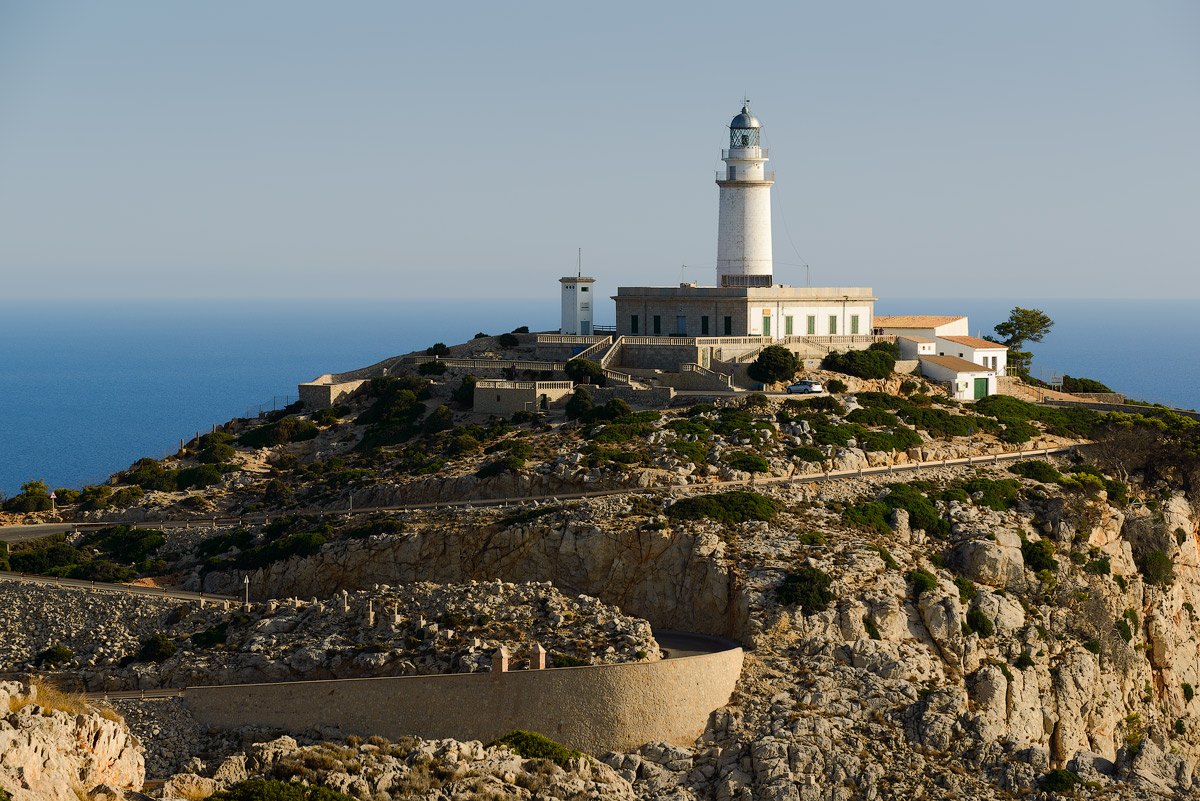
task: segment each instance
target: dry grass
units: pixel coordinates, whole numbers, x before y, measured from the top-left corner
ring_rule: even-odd
[[[37,689],[36,700],[32,700],[29,696],[9,696],[9,713],[15,713],[25,706],[35,703],[43,709],[43,715],[49,716],[56,711],[60,711],[75,715],[98,713],[103,717],[114,722],[121,722],[120,716],[108,706],[89,703],[83,694],[65,691],[43,679],[33,677],[28,684]]]

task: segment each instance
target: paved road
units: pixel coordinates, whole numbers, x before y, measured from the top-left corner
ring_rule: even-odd
[[[242,600],[231,596],[208,593],[195,593],[178,590],[126,584],[116,584],[76,579],[61,578],[0,571],[0,580],[10,580],[80,589],[97,589],[162,598],[185,600],[225,601],[223,600],[237,601]]]
[[[784,484],[810,483],[837,479],[901,474],[944,467],[997,463],[1004,461],[1042,457],[1073,452],[1079,445],[935,461],[780,477],[752,478],[747,480],[710,482],[641,488],[635,487],[549,495],[358,508],[352,509],[289,509],[288,514],[358,514],[415,510],[487,507],[503,507],[539,502],[554,502],[641,492],[705,491]],[[87,530],[122,524],[142,528],[166,529],[175,528],[200,528],[219,525],[240,525],[268,522],[274,515],[257,514],[235,517],[198,518],[154,521],[108,521],[100,523],[58,523],[27,525],[0,526],[0,541],[12,542],[33,539],[55,533]]]

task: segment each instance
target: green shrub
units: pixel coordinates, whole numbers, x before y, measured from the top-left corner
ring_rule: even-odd
[[[708,449],[705,445],[699,442],[677,441],[669,444],[667,447],[679,456],[696,464],[703,464],[707,461]]]
[[[74,655],[71,649],[61,645],[54,645],[42,651],[36,656],[35,661],[38,666],[49,668],[54,668],[71,660]]]
[[[1186,702],[1190,702],[1194,696],[1194,690],[1190,683],[1184,682],[1182,685],[1182,691]]]
[[[1091,574],[1103,576],[1111,574],[1111,563],[1109,557],[1103,557],[1095,559],[1088,563],[1086,570]]]
[[[227,634],[228,624],[222,623],[199,632],[193,633],[190,638],[194,646],[198,648],[209,648],[219,644],[224,644],[227,640]]]
[[[864,615],[862,621],[865,629],[869,637],[874,640],[881,640],[881,634],[875,621],[868,615]]]
[[[994,633],[994,626],[992,622],[985,613],[978,609],[974,609],[967,612],[966,621],[970,630],[978,634],[980,638],[985,639],[991,637]]]
[[[562,767],[566,767],[569,760],[578,759],[582,757],[581,752],[569,749],[537,733],[516,730],[487,744],[485,747],[505,746],[511,751],[526,759],[547,759]]]
[[[800,366],[800,362],[794,353],[785,347],[775,345],[771,345],[764,348],[747,368],[747,373],[752,380],[767,384],[790,380],[796,373]]]
[[[453,414],[449,408],[444,405],[440,405],[429,414],[424,423],[423,429],[426,434],[431,434],[450,429],[454,427],[454,421]]]
[[[566,416],[570,419],[579,419],[594,408],[594,404],[590,394],[584,387],[577,387],[565,406]]]
[[[451,399],[455,402],[459,403],[468,407],[472,407],[474,400],[474,389],[478,379],[472,375],[465,375],[459,385],[451,394]]]
[[[162,663],[172,656],[177,650],[176,645],[164,634],[160,632],[152,635],[142,642],[141,647],[134,660],[141,662],[151,662]]]
[[[811,531],[807,532],[803,532],[797,535],[796,540],[798,544],[806,546],[825,544],[826,540],[823,534],[817,531]]]
[[[1174,726],[1174,730],[1178,736],[1184,736],[1186,733],[1186,727],[1182,719],[1176,719]]]
[[[112,495],[111,505],[119,507],[126,507],[134,503],[144,497],[145,493],[141,487],[137,486],[131,486],[122,488]]]
[[[831,379],[823,383],[828,393],[837,394],[841,394],[846,392],[848,388],[844,382],[838,379]]]
[[[606,380],[603,369],[598,363],[585,359],[573,358],[564,365],[564,371],[572,382],[576,384],[591,384],[604,387]]]
[[[497,342],[500,347],[507,348],[512,348],[519,345],[519,339],[515,334],[509,333],[498,335]]]
[[[1023,653],[1013,661],[1013,666],[1020,670],[1024,670],[1034,667],[1034,660],[1027,654]]]
[[[917,391],[918,385],[914,380],[906,379],[900,384],[899,389],[900,394],[905,396],[910,395]]]
[[[823,369],[847,374],[866,379],[881,379],[890,376],[894,369],[896,359],[890,354],[884,351],[876,350],[854,350],[843,353],[830,353],[823,359],[822,364]]]
[[[482,446],[481,442],[472,435],[463,433],[465,434],[458,434],[452,437],[447,448],[447,453],[453,457],[460,457],[475,453],[481,450]]]
[[[476,472],[476,476],[483,478],[490,478],[506,472],[521,470],[525,465],[525,458],[513,454],[509,454],[501,458],[487,463],[479,468]]]
[[[418,365],[418,372],[420,376],[433,375],[443,375],[447,369],[447,365],[442,361],[436,360],[422,363]]]
[[[405,524],[400,520],[393,518],[375,520],[351,529],[345,533],[345,537],[351,539],[364,539],[375,535],[388,536],[396,535],[405,531]]]
[[[804,446],[799,446],[791,449],[789,454],[794,458],[807,462],[823,463],[825,457],[823,453],[815,448]]]
[[[977,593],[977,589],[971,580],[961,577],[955,577],[954,582],[959,591],[960,599],[963,603],[968,603],[976,597]]]
[[[81,510],[89,511],[101,509],[109,504],[112,494],[111,486],[103,485],[85,487],[82,491],[79,503]]]
[[[1081,782],[1079,776],[1072,771],[1064,769],[1055,769],[1046,774],[1040,785],[1040,789],[1047,792],[1060,793],[1072,792]]]
[[[1168,586],[1173,583],[1175,576],[1174,567],[1169,557],[1161,551],[1154,550],[1148,553],[1140,561],[1139,566],[1142,574],[1148,584],[1159,586]]]
[[[583,666],[587,664],[585,661],[569,654],[551,653],[551,663],[553,667],[558,668]]]
[[[899,423],[897,417],[889,412],[878,408],[859,408],[849,413],[845,419],[850,422],[866,426],[879,427],[896,427]]]
[[[279,479],[275,478],[270,480],[264,488],[263,502],[269,505],[279,505],[285,503],[291,499],[293,493],[291,488],[285,483]]]
[[[1120,637],[1128,644],[1133,638],[1133,632],[1127,620],[1120,618],[1115,623],[1114,628]]]
[[[690,520],[706,518],[726,523],[739,523],[751,520],[770,521],[778,511],[778,504],[773,500],[756,493],[740,491],[722,493],[689,497],[679,500],[667,509],[666,513],[669,518]]]
[[[231,446],[223,443],[219,443],[203,449],[198,455],[198,461],[202,463],[213,464],[225,462],[232,458],[236,452]]]
[[[883,546],[873,545],[869,548],[877,553],[883,561],[886,568],[895,570],[899,567],[897,563],[890,553]]]
[[[204,488],[219,483],[222,478],[224,465],[206,464],[174,471],[177,488],[181,490],[192,488]]]
[[[891,508],[901,508],[908,511],[912,528],[919,528],[936,537],[943,537],[950,533],[950,522],[941,517],[933,503],[919,491],[909,484],[889,484],[889,493],[881,503]]]
[[[769,471],[769,466],[765,458],[757,454],[743,451],[731,453],[723,459],[732,469],[745,472],[758,473],[765,473]]]
[[[313,439],[319,434],[319,429],[313,422],[295,417],[284,417],[276,422],[267,424],[248,431],[238,438],[238,444],[251,448],[270,447]]]
[[[893,531],[887,521],[889,510],[885,505],[878,503],[867,503],[848,507],[842,511],[842,520],[848,525],[861,530],[874,532],[880,534],[889,534]]]
[[[1082,644],[1085,649],[1095,654],[1099,654],[1101,649],[1100,642],[1093,640],[1089,640]]]
[[[1043,571],[1057,571],[1059,562],[1052,557],[1055,551],[1053,543],[1047,538],[1042,538],[1035,542],[1031,542],[1022,535],[1021,542],[1021,550],[1025,566],[1036,573]]]
[[[304,557],[316,553],[327,541],[327,531],[312,531],[292,535],[245,550],[236,556],[233,561],[233,566],[239,569],[253,570],[296,556]]]
[[[209,796],[207,801],[357,801],[354,796],[347,795],[324,787],[301,784],[297,782],[255,779],[248,779]]]
[[[107,553],[116,561],[128,564],[142,561],[159,549],[166,541],[162,531],[150,529],[134,529],[126,525],[117,525],[104,528],[87,534],[80,542],[81,547],[96,547]]]
[[[51,510],[52,502],[49,496],[49,488],[42,480],[32,480],[23,484],[21,493],[5,501],[0,506],[4,511],[19,513],[27,513]]]
[[[1009,471],[1019,476],[1044,483],[1059,483],[1062,479],[1062,475],[1054,466],[1047,462],[1036,460],[1026,460],[1007,467]]]
[[[935,589],[938,585],[936,578],[926,570],[919,569],[908,572],[907,577],[913,588],[913,593],[914,599],[919,599],[920,595],[924,592]]]
[[[962,485],[963,490],[973,496],[977,493],[982,493],[982,497],[975,501],[976,505],[981,505],[996,511],[1005,511],[1016,505],[1019,483],[1015,479],[994,480],[983,478],[977,478]]]
[[[779,602],[788,606],[799,605],[805,615],[827,610],[829,603],[835,600],[835,596],[829,588],[832,583],[832,577],[817,568],[803,566],[787,574],[775,591]]]

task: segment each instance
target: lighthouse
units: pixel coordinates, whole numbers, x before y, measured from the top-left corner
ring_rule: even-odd
[[[729,148],[721,150],[726,169],[717,173],[716,182],[720,188],[717,269],[717,285],[723,287],[754,287],[771,286],[773,282],[770,195],[774,174],[764,170],[769,153],[760,143],[761,124],[748,110],[748,101],[729,125]]]

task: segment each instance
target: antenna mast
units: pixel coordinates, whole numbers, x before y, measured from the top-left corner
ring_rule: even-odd
[[[581,272],[581,248],[582,247],[578,248],[577,261],[577,277],[581,277],[582,273]]]

